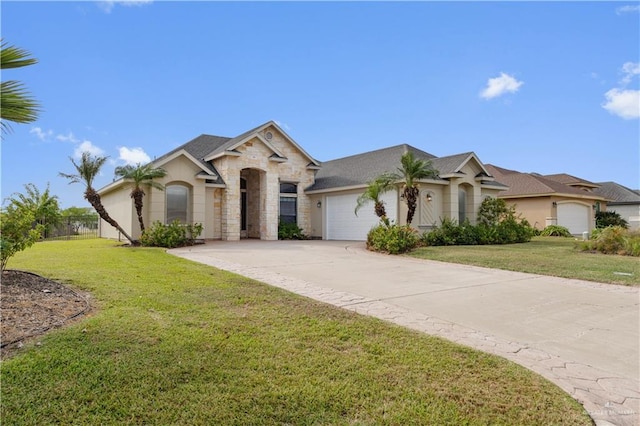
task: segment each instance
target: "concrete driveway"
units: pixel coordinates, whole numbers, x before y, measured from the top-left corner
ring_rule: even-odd
[[[640,289],[497,270],[377,254],[366,251],[363,243],[330,241],[272,241],[244,240],[239,242],[209,242],[205,245],[171,250],[172,254],[233,272],[347,309],[376,317],[505,357],[548,378],[581,402],[599,425],[640,425]]]

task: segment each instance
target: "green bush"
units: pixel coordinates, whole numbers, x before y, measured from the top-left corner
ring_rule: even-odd
[[[459,225],[453,220],[445,218],[440,226],[423,234],[421,240],[425,245],[432,246],[459,245],[474,245],[505,244],[518,243],[530,241],[535,232],[526,219],[519,220],[512,214],[510,213],[500,221],[492,225],[487,222],[481,223],[477,225],[471,225],[468,220]]]
[[[618,226],[628,229],[628,225],[627,221],[623,219],[620,215],[614,211],[600,211],[596,213],[596,228],[606,228],[610,226]]]
[[[415,248],[419,243],[419,237],[417,231],[408,225],[400,225],[392,223],[388,225],[381,223],[370,230],[367,236],[367,249],[374,251],[392,254],[397,254],[404,253]]]
[[[197,236],[201,234],[204,225],[198,223],[194,224],[182,224],[179,220],[175,220],[170,224],[164,224],[159,221],[155,221],[150,227],[146,229],[140,239],[140,243],[144,246],[148,246],[172,248],[193,245]]]
[[[290,223],[280,222],[278,228],[278,240],[302,240],[309,238],[304,234],[302,229],[295,223]]]
[[[580,245],[581,250],[596,251],[605,254],[612,254],[633,256],[640,257],[640,231],[629,231],[621,226],[611,226],[606,228],[597,230],[593,233],[591,240]]]
[[[567,237],[573,237],[569,230],[565,227],[557,225],[549,225],[540,232],[540,236],[544,236]]]
[[[508,207],[504,199],[490,197],[486,197],[481,204],[478,211],[478,224],[480,225],[495,226],[505,219],[512,215],[515,215],[515,206]]]
[[[22,206],[18,206],[10,205],[5,212],[0,212],[0,270],[5,271],[9,259],[17,253],[30,247],[39,240],[44,230],[44,226],[36,222],[32,211]]]

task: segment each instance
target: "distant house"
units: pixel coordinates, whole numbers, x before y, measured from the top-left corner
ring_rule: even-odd
[[[627,221],[630,229],[636,230],[640,229],[640,191],[636,190],[632,190],[622,185],[612,182],[599,182],[598,187],[593,192],[608,199],[607,206],[607,211],[614,211]]]
[[[524,173],[487,164],[486,169],[499,181],[510,187],[505,191],[500,193],[499,198],[503,198],[511,204],[515,204],[517,211],[537,229],[542,229],[550,225],[558,225],[566,227],[573,235],[580,235],[584,232],[591,232],[595,227],[595,212],[599,209],[606,210],[607,198],[593,191],[598,188],[597,184],[567,174],[543,175],[535,173]]]
[[[143,217],[147,225],[156,220],[166,224],[178,218],[182,223],[203,223],[202,239],[238,240],[242,238],[276,240],[279,222],[296,223],[308,236],[336,240],[364,240],[369,229],[380,221],[373,213],[373,206],[363,208],[355,215],[356,199],[366,188],[367,182],[384,172],[394,172],[400,165],[400,156],[410,150],[415,157],[430,160],[439,172],[438,178],[421,181],[418,208],[412,225],[419,229],[429,229],[445,218],[475,221],[479,205],[486,196],[495,196],[507,187],[497,181],[473,152],[439,158],[409,145],[400,145],[321,163],[311,156],[272,120],[235,137],[201,135],[154,160],[153,166],[163,168],[169,173],[157,182],[165,185],[165,191],[147,187],[144,202]],[[118,180],[100,189],[99,193],[107,210],[135,239],[141,236],[134,206],[129,194],[131,188],[125,180]],[[389,219],[404,224],[407,209],[397,189],[384,194]],[[108,238],[120,238],[116,230],[101,221],[100,236]]]

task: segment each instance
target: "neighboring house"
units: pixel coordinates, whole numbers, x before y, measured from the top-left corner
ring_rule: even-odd
[[[594,192],[598,185],[593,183],[567,174],[543,175],[535,173],[523,173],[487,164],[487,169],[495,178],[509,187],[506,191],[500,193],[499,197],[516,206],[516,211],[529,221],[536,229],[542,229],[550,225],[558,225],[566,227],[574,235],[580,235],[585,232],[591,232],[595,227],[595,212],[599,209],[606,210],[606,204],[607,198]]]
[[[148,226],[156,220],[166,224],[178,218],[182,223],[203,223],[203,231],[199,238],[237,240],[243,238],[276,239],[279,221],[295,223],[308,235],[317,238],[341,240],[365,240],[368,230],[380,220],[373,214],[373,205],[364,207],[355,215],[356,199],[366,188],[367,182],[384,172],[394,172],[400,165],[400,157],[408,150],[413,151],[416,157],[430,160],[439,173],[438,178],[420,182],[420,198],[413,224],[417,229],[428,229],[445,217],[461,221],[467,218],[474,223],[478,208],[484,197],[495,196],[506,187],[495,180],[473,152],[439,158],[405,144],[322,163],[312,157],[274,122],[270,121],[233,138],[203,135],[152,161],[153,166],[165,168],[167,175],[156,182],[165,185],[166,191],[145,187],[143,217]],[[116,221],[135,238],[139,238],[140,231],[130,194],[131,186],[125,180],[118,180],[98,190],[105,208]],[[406,208],[397,189],[384,195],[389,218],[399,223],[405,223]],[[107,238],[120,238],[116,230],[101,220],[100,235]]]
[[[622,185],[612,182],[599,182],[598,187],[593,192],[608,199],[607,206],[607,211],[614,211],[619,214],[622,218],[628,222],[630,229],[636,230],[640,229],[640,191],[636,190],[632,190]]]

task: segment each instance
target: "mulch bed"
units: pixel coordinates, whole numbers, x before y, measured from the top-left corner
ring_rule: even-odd
[[[88,314],[91,308],[88,297],[59,283],[28,272],[10,270],[3,272],[0,284],[0,358],[5,359],[13,354],[22,347],[25,340],[39,336],[54,328],[62,326],[73,320]]]

